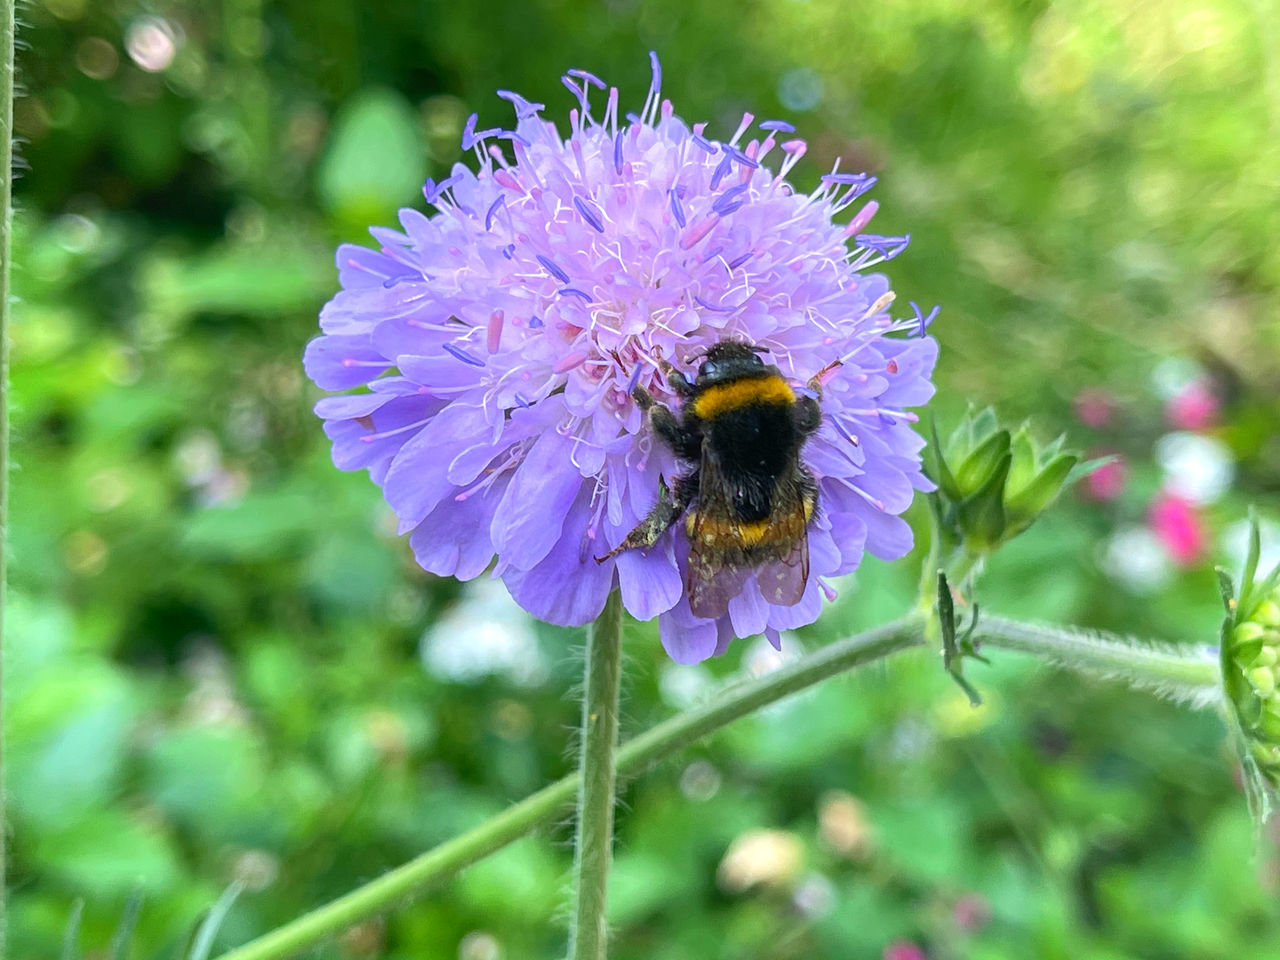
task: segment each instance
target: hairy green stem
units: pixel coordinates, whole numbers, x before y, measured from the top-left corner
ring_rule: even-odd
[[[575,800],[580,781],[576,772],[535,793],[463,835],[446,842],[370,882],[222,956],[218,960],[281,960],[402,900],[442,882],[534,830],[554,823]],[[707,702],[663,722],[624,744],[617,753],[618,774],[633,775],[743,716],[830,677],[920,643],[921,616],[912,616],[830,645],[763,676],[734,685]]]
[[[576,799],[580,782],[577,772],[546,787],[469,832],[447,842],[343,896],[225,955],[218,960],[280,960],[434,885],[535,830],[555,822]],[[710,700],[661,723],[624,744],[616,754],[618,775],[633,775],[747,714],[851,669],[924,643],[925,614],[918,613],[819,649],[768,674],[732,685]],[[1092,675],[1113,676],[1143,688],[1205,705],[1217,695],[1218,670],[1214,656],[1203,648],[1136,643],[1123,638],[982,616],[972,638],[987,645],[1037,655],[1063,667]]]
[[[617,590],[609,596],[604,609],[589,631],[586,655],[579,772],[580,782],[575,848],[573,917],[570,930],[569,953],[571,960],[605,960],[607,949],[607,886],[612,859],[614,812],[616,799],[618,722],[622,651],[622,603]]]
[[[1217,648],[1208,646],[1183,646],[1139,640],[1079,628],[1032,624],[983,615],[979,619],[972,639],[988,646],[1037,655],[1067,669],[1087,674],[1121,680],[1133,686],[1178,701],[1203,706],[1216,702],[1222,696],[1223,682]]]
[[[6,597],[8,544],[9,408],[10,275],[12,208],[14,58],[15,0],[0,0],[0,133],[0,650],[3,650],[3,624],[7,620]],[[7,824],[3,776],[4,762],[0,755],[0,829],[7,838]],[[0,837],[0,890],[6,889],[7,843]],[[0,910],[0,951],[5,939],[4,912]],[[0,678],[4,668],[0,663]]]

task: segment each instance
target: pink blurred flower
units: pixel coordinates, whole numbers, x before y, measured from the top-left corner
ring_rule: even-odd
[[[1083,491],[1089,499],[1105,502],[1113,501],[1123,493],[1128,481],[1128,469],[1124,461],[1118,457],[1100,467],[1086,477]]]
[[[1220,401],[1212,383],[1207,377],[1201,376],[1190,381],[1167,401],[1165,409],[1166,418],[1170,425],[1181,430],[1196,431],[1206,429],[1216,422],[1220,406]]]
[[[1082,391],[1074,398],[1073,405],[1076,416],[1085,425],[1095,429],[1099,429],[1110,424],[1117,406],[1113,397],[1108,391],[1100,388],[1091,388]]]
[[[981,930],[990,920],[991,914],[990,907],[985,898],[976,893],[969,893],[961,896],[956,902],[953,908],[953,917],[956,924],[961,930],[971,933]]]
[[[1180,566],[1191,566],[1200,562],[1207,554],[1208,536],[1203,519],[1193,503],[1168,491],[1162,491],[1151,504],[1148,515],[1148,523],[1172,560]]]
[[[922,948],[910,941],[900,940],[888,944],[883,953],[883,960],[927,960],[927,956]]]

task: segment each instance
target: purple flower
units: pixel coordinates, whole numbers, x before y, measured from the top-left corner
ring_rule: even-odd
[[[900,517],[916,490],[928,490],[907,408],[928,401],[937,347],[916,316],[894,321],[887,278],[860,272],[901,252],[906,238],[863,234],[873,203],[842,224],[832,219],[867,188],[869,177],[828,176],[813,194],[797,193],[785,178],[806,149],[803,140],[777,138],[790,125],[770,120],[752,137],[750,114],[726,143],[707,137],[704,124],[686,125],[662,98],[656,56],[653,83],[640,115],[619,122],[617,89],[609,88],[599,119],[590,100],[594,76],[572,70],[564,79],[578,100],[567,137],[539,115],[544,107],[504,92],[517,109],[514,132],[467,129],[479,171],[460,165],[426,192],[435,213],[401,210],[401,230],[372,228],[379,250],[344,244],[336,255],[342,289],[320,314],[323,335],[308,344],[306,373],[326,391],[361,391],[328,397],[317,404],[340,469],[367,468],[386,496],[422,567],[438,575],[472,579],[491,567],[526,611],[555,624],[581,625],[597,616],[614,588],[637,619],[659,618],[662,641],[674,660],[693,663],[723,651],[733,637],[778,633],[816,620],[831,579],[855,570],[865,551],[891,560],[911,549],[911,530]],[[819,485],[819,510],[809,527],[811,575],[800,603],[786,607],[768,605],[752,577],[718,621],[691,614],[681,580],[689,549],[679,523],[647,554],[635,549],[597,564],[654,506],[661,483],[688,469],[651,432],[629,389],[636,382],[673,409],[678,405],[659,368],[660,358],[688,371],[692,358],[726,336],[764,345],[781,371],[800,385],[835,359],[844,361],[823,389],[823,424],[801,453]]]

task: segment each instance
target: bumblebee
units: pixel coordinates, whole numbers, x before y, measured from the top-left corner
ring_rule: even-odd
[[[632,393],[654,432],[690,469],[678,476],[670,489],[662,482],[658,502],[645,519],[602,561],[630,549],[648,549],[682,517],[690,547],[685,587],[692,613],[705,619],[726,615],[730,599],[739,593],[752,571],[768,603],[789,607],[802,599],[809,573],[807,528],[816,508],[817,485],[799,458],[804,442],[821,425],[821,382],[831,365],[808,382],[809,395],[798,395],[776,366],[766,364],[759,355],[767,349],[736,340],[723,340],[707,349],[693,382],[666,362],[660,366],[671,388],[681,401],[678,413],[661,404],[639,385]]]

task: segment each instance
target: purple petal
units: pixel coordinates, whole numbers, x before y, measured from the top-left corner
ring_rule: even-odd
[[[729,615],[735,634],[740,638],[754,636],[761,633],[767,624],[771,608],[765,601],[754,577],[749,577],[742,592],[729,601]]]
[[[674,661],[685,664],[697,663],[707,659],[717,652],[719,633],[716,620],[694,618],[683,596],[678,604],[659,616],[659,634],[664,648]]]
[[[583,495],[564,520],[564,533],[541,560],[528,570],[508,570],[502,578],[512,596],[521,607],[540,620],[563,626],[579,626],[590,622],[601,613],[614,581],[614,566],[613,562],[597,563],[590,550],[583,554],[582,545],[585,529],[590,521],[589,498]]]
[[[406,442],[396,456],[387,475],[384,488],[385,498],[400,519],[402,532],[420,523],[443,498],[457,489],[447,478],[447,467],[457,453],[474,444],[476,436],[488,429],[481,406],[457,402],[446,407],[423,429]]]
[[[500,480],[491,488],[461,501],[450,498],[439,504],[413,532],[410,541],[416,560],[425,570],[440,576],[452,576],[462,580],[472,579],[485,571],[492,559],[495,551],[489,535],[491,517],[503,492],[504,483]]]
[[[623,605],[636,620],[648,620],[671,609],[681,599],[683,584],[669,537],[665,537],[646,553],[636,550],[628,550],[618,556],[616,561]]]
[[[346,335],[330,334],[313,339],[307,346],[304,356],[304,366],[307,376],[323,390],[346,390],[367,383],[393,364],[372,348],[368,334]]]
[[[491,535],[504,560],[517,569],[528,569],[546,557],[566,529],[566,517],[583,485],[583,477],[569,463],[573,443],[552,429],[543,433],[525,456],[494,516]],[[585,522],[577,533],[579,540],[587,528]]]

